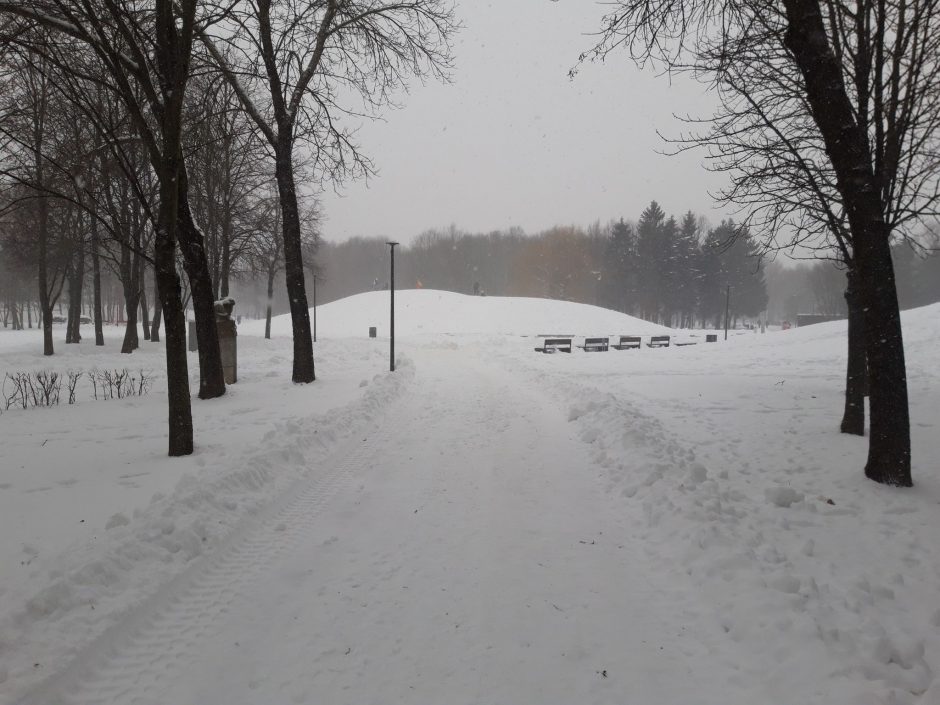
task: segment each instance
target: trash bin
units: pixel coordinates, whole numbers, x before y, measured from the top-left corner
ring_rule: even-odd
[[[373,327],[375,326],[369,328],[369,337],[372,338],[376,338],[377,336],[377,327]]]

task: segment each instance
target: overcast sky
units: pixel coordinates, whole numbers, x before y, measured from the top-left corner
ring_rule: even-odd
[[[349,183],[340,194],[324,194],[324,238],[337,242],[356,235],[390,237],[406,242],[425,229],[452,224],[471,232],[520,227],[531,233],[558,224],[584,225],[619,217],[636,218],[652,198],[677,216],[689,208],[715,222],[721,218],[707,192],[721,186],[721,178],[702,169],[701,154],[668,157],[657,153],[666,148],[655,130],[676,136],[682,127],[672,114],[703,114],[710,103],[701,85],[636,69],[623,53],[610,58],[605,64],[585,65],[574,80],[567,77],[580,52],[590,48],[604,8],[588,0],[456,0],[463,27],[455,42],[456,67],[451,84],[414,85],[403,109],[386,112],[386,121],[363,125],[358,138],[363,149],[375,162],[380,174],[367,182]]]

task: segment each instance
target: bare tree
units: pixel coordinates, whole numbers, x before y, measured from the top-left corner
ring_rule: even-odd
[[[49,107],[53,89],[48,73],[21,54],[11,53],[5,57],[9,79],[6,83],[7,97],[14,101],[14,106],[6,111],[0,128],[5,138],[6,157],[3,172],[13,187],[18,189],[18,194],[7,200],[7,207],[29,207],[31,229],[35,234],[37,246],[35,254],[38,277],[39,303],[43,332],[43,355],[50,356],[55,353],[52,332],[53,307],[63,287],[67,267],[51,265],[50,256],[50,243],[52,236],[50,226],[50,202],[49,193],[51,176],[48,155],[55,151],[51,145],[57,137],[52,121],[54,113]],[[49,42],[46,34],[40,30],[32,30],[30,39],[41,44]]]
[[[191,194],[195,217],[206,237],[206,248],[214,294],[218,298],[229,296],[230,282],[234,273],[245,265],[258,225],[258,212],[268,212],[263,192],[272,180],[264,144],[231,88],[217,72],[210,75],[202,74],[194,77],[194,88],[191,92],[194,116],[187,137],[187,159],[193,178]]]
[[[154,248],[155,272],[165,324],[169,407],[169,454],[174,456],[190,454],[194,450],[185,339],[185,321],[175,255],[179,232],[191,239],[183,244],[184,260],[190,263],[189,276],[195,288],[201,279],[197,276],[199,243],[192,242],[193,233],[181,227],[181,212],[186,212],[185,174],[183,162],[183,111],[198,9],[197,0],[155,0],[146,4],[93,3],[89,0],[51,0],[26,6],[16,0],[0,0],[0,13],[43,26],[90,49],[103,72],[96,81],[121,98],[146,149],[160,188]],[[224,382],[219,385],[215,378],[222,376],[217,340],[207,339],[200,347],[201,392],[217,395],[224,392]],[[214,318],[201,316],[215,337]],[[206,365],[211,346],[218,364]],[[212,374],[208,391],[205,376]]]
[[[805,96],[801,74],[785,45],[771,40],[736,44],[737,60],[727,60],[728,47],[720,45],[699,57],[714,79],[721,105],[711,119],[690,121],[706,129],[679,141],[680,149],[706,146],[712,168],[727,174],[732,185],[719,195],[724,202],[740,205],[756,230],[764,235],[766,249],[789,248],[797,244],[812,249],[816,257],[831,258],[844,265],[848,283],[845,294],[848,304],[849,347],[843,432],[864,435],[864,396],[867,386],[863,307],[855,270],[853,240],[831,162]],[[940,177],[936,137],[940,116],[940,94],[932,79],[939,52],[936,32],[923,30],[936,26],[937,4],[929,0],[910,0],[896,5],[861,1],[850,5],[825,1],[824,24],[842,73],[857,123],[867,131],[885,222],[895,236],[909,237],[920,222],[937,218]]]
[[[914,20],[914,4],[860,1],[852,8],[820,4],[819,0],[689,0],[685,2],[617,2],[593,56],[602,56],[623,45],[640,61],[656,58],[677,69],[704,72],[739,101],[728,125],[742,112],[755,118],[763,136],[772,135],[771,146],[763,155],[768,178],[781,178],[789,187],[781,200],[770,199],[769,222],[798,213],[794,233],[818,233],[822,221],[836,234],[850,234],[851,252],[836,240],[845,261],[851,260],[857,297],[867,331],[866,350],[871,370],[871,437],[865,475],[884,484],[910,485],[910,436],[903,346],[889,239],[912,212],[924,212],[922,197],[932,189],[930,170],[910,172],[907,200],[896,198],[900,175],[905,174],[902,152],[930,154],[922,141],[933,134],[936,109],[933,97],[909,90],[906,77],[934,72],[933,39],[937,34],[935,3],[925,3]],[[902,121],[917,118],[903,105],[925,107],[932,119],[922,134],[898,138]],[[746,138],[740,151],[732,144],[722,155],[727,169],[735,170],[754,156],[753,142]],[[760,189],[750,191],[746,180],[731,187],[745,204],[749,197],[764,198]],[[753,98],[762,91],[782,93],[787,99],[770,104]],[[805,197],[807,184],[818,196],[795,208],[785,200]],[[884,111],[871,116],[872,96],[878,96]],[[831,199],[818,197],[827,191],[838,196],[836,209]],[[932,37],[913,49],[915,37]],[[854,104],[850,85],[859,90]],[[821,174],[830,176],[826,181],[813,181]],[[846,32],[851,18],[855,32]],[[751,81],[743,87],[742,75]],[[787,131],[773,130],[783,124]]]
[[[232,8],[227,21],[214,37],[207,30],[200,35],[209,53],[272,149],[281,213],[285,275],[293,328],[294,352],[292,381],[306,384],[316,379],[305,282],[294,153],[297,142],[312,144],[313,167],[324,181],[331,182],[371,171],[371,165],[353,144],[351,128],[343,125],[342,119],[354,111],[340,102],[345,96],[358,95],[368,114],[376,114],[412,76],[443,75],[449,66],[449,38],[454,26],[451,9],[441,0],[319,0],[313,2],[260,0]]]

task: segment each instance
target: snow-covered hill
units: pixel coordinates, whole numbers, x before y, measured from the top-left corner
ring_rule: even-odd
[[[396,291],[396,336],[470,335],[474,334],[528,336],[543,334],[604,335],[652,335],[670,332],[669,329],[614,311],[589,305],[548,299],[470,296],[451,292],[421,289]],[[390,319],[390,296],[388,291],[376,291],[356,295],[317,307],[318,338],[367,337],[369,328],[375,326],[380,337],[388,336]],[[273,317],[272,335],[291,335],[290,315]],[[239,330],[248,334],[263,334],[263,321],[243,322]]]

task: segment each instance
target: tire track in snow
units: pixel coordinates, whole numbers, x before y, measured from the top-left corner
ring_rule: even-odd
[[[95,705],[111,703],[142,705],[160,702],[147,694],[159,683],[171,677],[188,659],[203,637],[208,634],[238,596],[270,563],[308,538],[322,509],[335,496],[349,486],[354,478],[389,440],[391,413],[386,412],[377,429],[365,436],[365,432],[358,434],[323,464],[327,472],[300,480],[276,503],[263,512],[216,553],[185,571],[84,649],[72,663],[21,699],[17,705]],[[397,407],[408,396],[407,392],[395,402]]]

